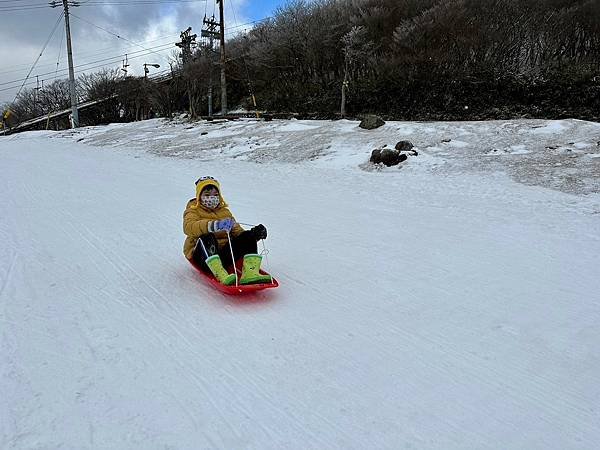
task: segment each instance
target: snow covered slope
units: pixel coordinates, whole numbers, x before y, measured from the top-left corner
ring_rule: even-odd
[[[57,133],[33,132],[0,139],[0,449],[594,449],[600,441],[600,203],[598,174],[600,125],[586,122],[392,123],[372,132],[358,129],[355,122],[282,121],[184,124],[153,121]],[[226,297],[205,286],[182,256],[181,214],[198,176],[210,174],[222,180],[223,192],[239,221],[268,225],[268,268],[280,279],[281,288],[245,300]],[[421,153],[400,168],[364,170],[371,149],[403,139],[413,140]]]

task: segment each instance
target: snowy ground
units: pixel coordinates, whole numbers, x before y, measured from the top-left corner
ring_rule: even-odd
[[[517,121],[474,123],[392,123],[371,132],[358,129],[356,122],[292,121],[184,124],[153,121],[57,133],[31,132],[0,139],[0,449],[594,449],[600,441],[600,179],[600,124],[577,121]],[[239,221],[268,225],[269,268],[282,283],[280,288],[246,300],[226,297],[205,286],[182,256],[181,214],[198,176],[208,174],[221,178],[223,191]],[[420,153],[400,168],[373,170],[364,164],[374,147],[412,139]]]

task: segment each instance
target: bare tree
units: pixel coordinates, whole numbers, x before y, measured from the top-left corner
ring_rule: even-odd
[[[78,83],[79,96],[86,100],[98,100],[108,98],[116,93],[116,86],[124,79],[119,68],[113,69],[107,68],[90,74],[83,74],[79,76]]]

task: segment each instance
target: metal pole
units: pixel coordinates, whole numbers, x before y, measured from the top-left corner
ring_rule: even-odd
[[[212,98],[213,92],[213,79],[212,75],[213,67],[213,39],[212,35],[209,39],[210,44],[210,48],[208,53],[209,67],[209,78],[208,101],[208,116],[211,117],[213,116],[213,102]]]
[[[67,46],[69,69],[70,93],[71,98],[72,114],[72,127],[76,129],[79,125],[79,118],[77,104],[77,97],[76,93],[74,72],[72,50],[70,27],[69,16],[68,4],[68,0],[63,0],[63,4],[65,15],[66,34],[67,40]]]
[[[40,76],[36,75],[36,85],[34,97],[34,115],[37,116],[38,97],[40,88],[39,83],[39,77]]]
[[[226,79],[225,64],[226,60],[225,53],[225,36],[224,32],[225,28],[224,23],[224,0],[218,0],[219,4],[220,20],[220,34],[221,78],[221,114],[226,116],[227,112],[227,96]]]

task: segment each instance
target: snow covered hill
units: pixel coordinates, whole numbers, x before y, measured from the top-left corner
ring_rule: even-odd
[[[0,449],[594,449],[600,441],[600,176],[600,124],[577,121],[516,121],[473,123],[390,123],[375,131],[360,130],[355,122],[300,121],[187,123],[156,120],[62,132],[31,132],[0,139]],[[268,225],[268,268],[279,278],[281,288],[246,299],[226,297],[206,286],[183,258],[181,217],[186,201],[193,196],[194,180],[204,174],[220,178],[224,194],[239,222]],[[405,139],[413,141],[420,153],[398,168],[375,169],[366,165],[371,149]]]

